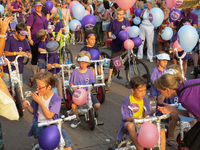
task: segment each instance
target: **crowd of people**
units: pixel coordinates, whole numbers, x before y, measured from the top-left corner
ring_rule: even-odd
[[[184,141],[187,146],[192,150],[200,149],[200,145],[197,138],[193,139],[193,145],[188,137],[194,133],[199,127],[199,115],[198,107],[194,107],[194,103],[200,104],[192,98],[195,96],[199,98],[198,94],[200,79],[186,81],[185,77],[187,70],[187,62],[193,55],[194,69],[193,74],[194,78],[198,77],[199,44],[198,41],[192,52],[186,54],[183,59],[183,70],[181,70],[180,63],[173,50],[173,45],[177,39],[177,33],[182,26],[190,24],[200,33],[200,6],[181,10],[181,15],[180,20],[173,22],[169,21],[170,8],[167,8],[166,1],[158,0],[137,0],[133,6],[127,11],[120,8],[114,0],[81,0],[79,1],[89,13],[95,16],[97,21],[93,30],[86,30],[83,28],[78,31],[71,31],[69,27],[69,22],[74,18],[68,7],[72,0],[66,0],[60,1],[50,0],[57,9],[57,13],[52,14],[46,10],[45,5],[46,0],[36,0],[32,1],[24,0],[2,0],[0,3],[4,8],[4,14],[1,14],[0,24],[1,28],[0,43],[0,62],[5,62],[0,64],[0,90],[12,98],[10,94],[11,89],[10,78],[7,63],[4,57],[13,62],[17,55],[26,56],[31,59],[31,65],[32,75],[29,80],[29,86],[33,87],[35,81],[38,92],[32,94],[32,101],[30,105],[24,100],[23,105],[34,116],[31,129],[28,135],[38,139],[41,132],[45,127],[37,127],[38,122],[42,122],[59,118],[61,103],[64,102],[62,90],[62,76],[60,66],[60,60],[58,52],[60,49],[60,42],[63,34],[72,33],[76,44],[86,45],[80,51],[76,59],[80,67],[73,71],[69,83],[71,85],[87,85],[95,82],[94,66],[90,63],[91,57],[90,50],[96,49],[99,53],[99,59],[102,59],[99,47],[108,49],[111,48],[111,59],[121,55],[125,50],[123,43],[117,35],[127,27],[134,25],[133,20],[135,16],[133,11],[137,8],[141,8],[142,12],[140,16],[141,22],[138,26],[140,29],[139,37],[143,40],[137,51],[137,59],[143,59],[143,54],[147,47],[147,59],[151,62],[156,62],[156,66],[151,73],[151,88],[150,95],[156,103],[156,109],[150,110],[150,103],[149,99],[145,97],[146,93],[146,81],[141,77],[137,76],[132,78],[130,82],[132,94],[126,97],[121,105],[122,121],[119,132],[116,139],[120,142],[124,133],[129,133],[131,140],[138,150],[143,150],[142,146],[137,142],[137,134],[138,126],[133,123],[135,118],[142,118],[154,113],[159,116],[163,113],[170,113],[171,120],[169,123],[169,134],[166,140],[167,144],[177,146],[178,144],[174,137],[174,132],[176,124],[179,119],[178,114],[185,116],[192,116],[196,119],[191,123],[192,128],[188,133]],[[164,19],[161,25],[156,29],[149,20],[149,13],[154,7],[158,7],[164,12]],[[172,40],[164,40],[161,35],[162,31],[165,27],[170,27],[175,31]],[[73,101],[71,105],[76,118],[71,125],[72,129],[76,127],[81,123],[78,113],[77,106]],[[65,142],[65,149],[72,149],[72,143],[68,134],[63,128],[62,132]],[[96,97],[91,94],[94,110],[95,117],[98,117],[98,111],[100,104]],[[114,65],[111,60],[107,86],[111,86]],[[23,82],[22,76],[24,67],[23,58],[18,59],[20,78]],[[167,105],[179,102],[187,109],[183,111]],[[162,130],[162,136],[161,137],[162,149],[165,150],[165,137]],[[58,91],[58,95],[53,92],[51,88],[57,85]],[[173,65],[166,67],[169,59],[173,59]],[[48,30],[50,25],[55,34],[50,33]],[[112,45],[107,44],[107,39],[112,39]],[[136,107],[136,110],[130,110],[129,107]],[[97,68],[99,74],[101,72],[100,68]],[[181,56],[183,52],[177,52]],[[77,89],[73,87],[73,92]],[[186,97],[192,100],[186,100]],[[43,53],[48,53],[48,56]]]

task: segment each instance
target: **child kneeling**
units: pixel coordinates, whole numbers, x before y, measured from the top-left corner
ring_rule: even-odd
[[[27,101],[25,101],[23,102],[23,106],[27,108],[30,113],[34,115],[33,118],[32,126],[28,134],[28,136],[34,136],[34,138],[38,138],[43,129],[47,127],[46,126],[38,127],[38,123],[43,122],[55,120],[59,118],[59,114],[61,105],[61,99],[57,94],[52,91],[52,87],[56,86],[55,85],[55,78],[52,73],[48,72],[46,72],[44,73],[39,75],[36,79],[36,84],[37,86],[38,94],[34,93],[32,95],[33,101],[32,99],[31,105],[28,105]],[[72,145],[70,137],[66,131],[62,128],[61,131],[63,138],[65,142],[65,150],[71,150],[71,147]]]

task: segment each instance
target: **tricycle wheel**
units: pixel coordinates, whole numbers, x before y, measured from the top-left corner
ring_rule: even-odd
[[[22,105],[21,100],[21,96],[19,91],[18,84],[17,84],[15,88],[15,94],[16,94],[15,98],[16,102],[16,106],[18,110],[19,116],[22,117],[23,115]]]
[[[190,149],[186,146],[185,145],[181,139],[181,133],[179,133],[177,137],[177,143],[179,144],[178,149],[181,150],[188,150]],[[185,137],[186,133],[184,130],[184,132],[183,139]]]
[[[67,110],[70,110],[71,108],[72,94],[72,93],[71,89],[67,88],[65,92],[66,92],[67,99],[65,99],[65,102]]]
[[[97,87],[97,95],[96,95],[98,100],[101,104],[104,103],[105,99],[105,88],[101,86]]]
[[[94,114],[92,109],[89,109],[89,113],[88,111],[89,115],[89,128],[92,130],[94,130],[95,126]]]
[[[109,147],[108,150],[115,150],[115,148],[111,147]]]

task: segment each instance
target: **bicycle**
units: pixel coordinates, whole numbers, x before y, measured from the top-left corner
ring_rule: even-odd
[[[131,51],[124,51],[119,57],[121,62],[117,62],[119,66],[120,65],[124,65],[125,68],[124,69],[126,74],[127,86],[128,84],[129,86],[131,77],[138,75],[143,77],[147,82],[146,86],[149,90],[150,86],[150,73],[148,68],[146,64],[141,60],[137,59],[136,53],[135,55],[133,51],[134,50],[129,50]],[[104,70],[105,82],[107,82],[109,73],[109,68],[110,67],[104,66]],[[118,70],[114,67],[113,71],[112,76],[117,76],[118,79],[120,79],[120,71]],[[110,58],[111,60],[111,56],[105,52],[101,52],[102,57],[105,58]],[[130,61],[129,59],[130,57]]]
[[[64,150],[65,143],[63,137],[61,133],[61,128],[64,121],[70,121],[76,118],[76,115],[72,115],[74,116],[70,116],[65,118],[65,116],[61,116],[61,118],[56,120],[44,122],[38,124],[38,127],[44,126],[48,126],[52,124],[57,124],[57,127],[60,133],[60,140],[59,144],[55,150]],[[32,149],[33,150],[41,150],[40,146],[38,145],[40,144],[36,144]]]
[[[22,100],[26,100],[26,99],[23,94],[21,82],[20,77],[18,65],[18,59],[19,57],[23,57],[25,56],[17,55],[14,61],[12,62],[10,62],[5,56],[5,59],[7,62],[9,72],[10,76],[11,87],[11,91],[10,91],[13,98],[15,100],[16,106],[18,110],[19,116],[22,117],[23,115],[22,103],[21,102]],[[15,67],[16,70],[11,71],[13,70],[12,69],[11,65]],[[19,90],[20,87],[20,92]]]

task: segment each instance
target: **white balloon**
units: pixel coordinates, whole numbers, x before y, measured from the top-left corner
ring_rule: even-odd
[[[163,11],[159,8],[152,8],[149,13],[149,19],[152,24],[156,27],[160,26],[162,23],[164,19],[164,15]]]
[[[76,20],[71,20],[69,24],[69,28],[73,31],[77,31],[81,29],[82,26],[80,21]]]
[[[129,30],[129,35],[132,39],[133,38],[137,37],[140,33],[140,29],[136,26],[132,26]]]
[[[173,31],[171,27],[166,27],[162,30],[161,35],[162,39],[166,40],[170,40],[171,39],[173,35]]]
[[[136,25],[139,25],[141,21],[140,17],[136,17],[133,19],[133,23]]]

